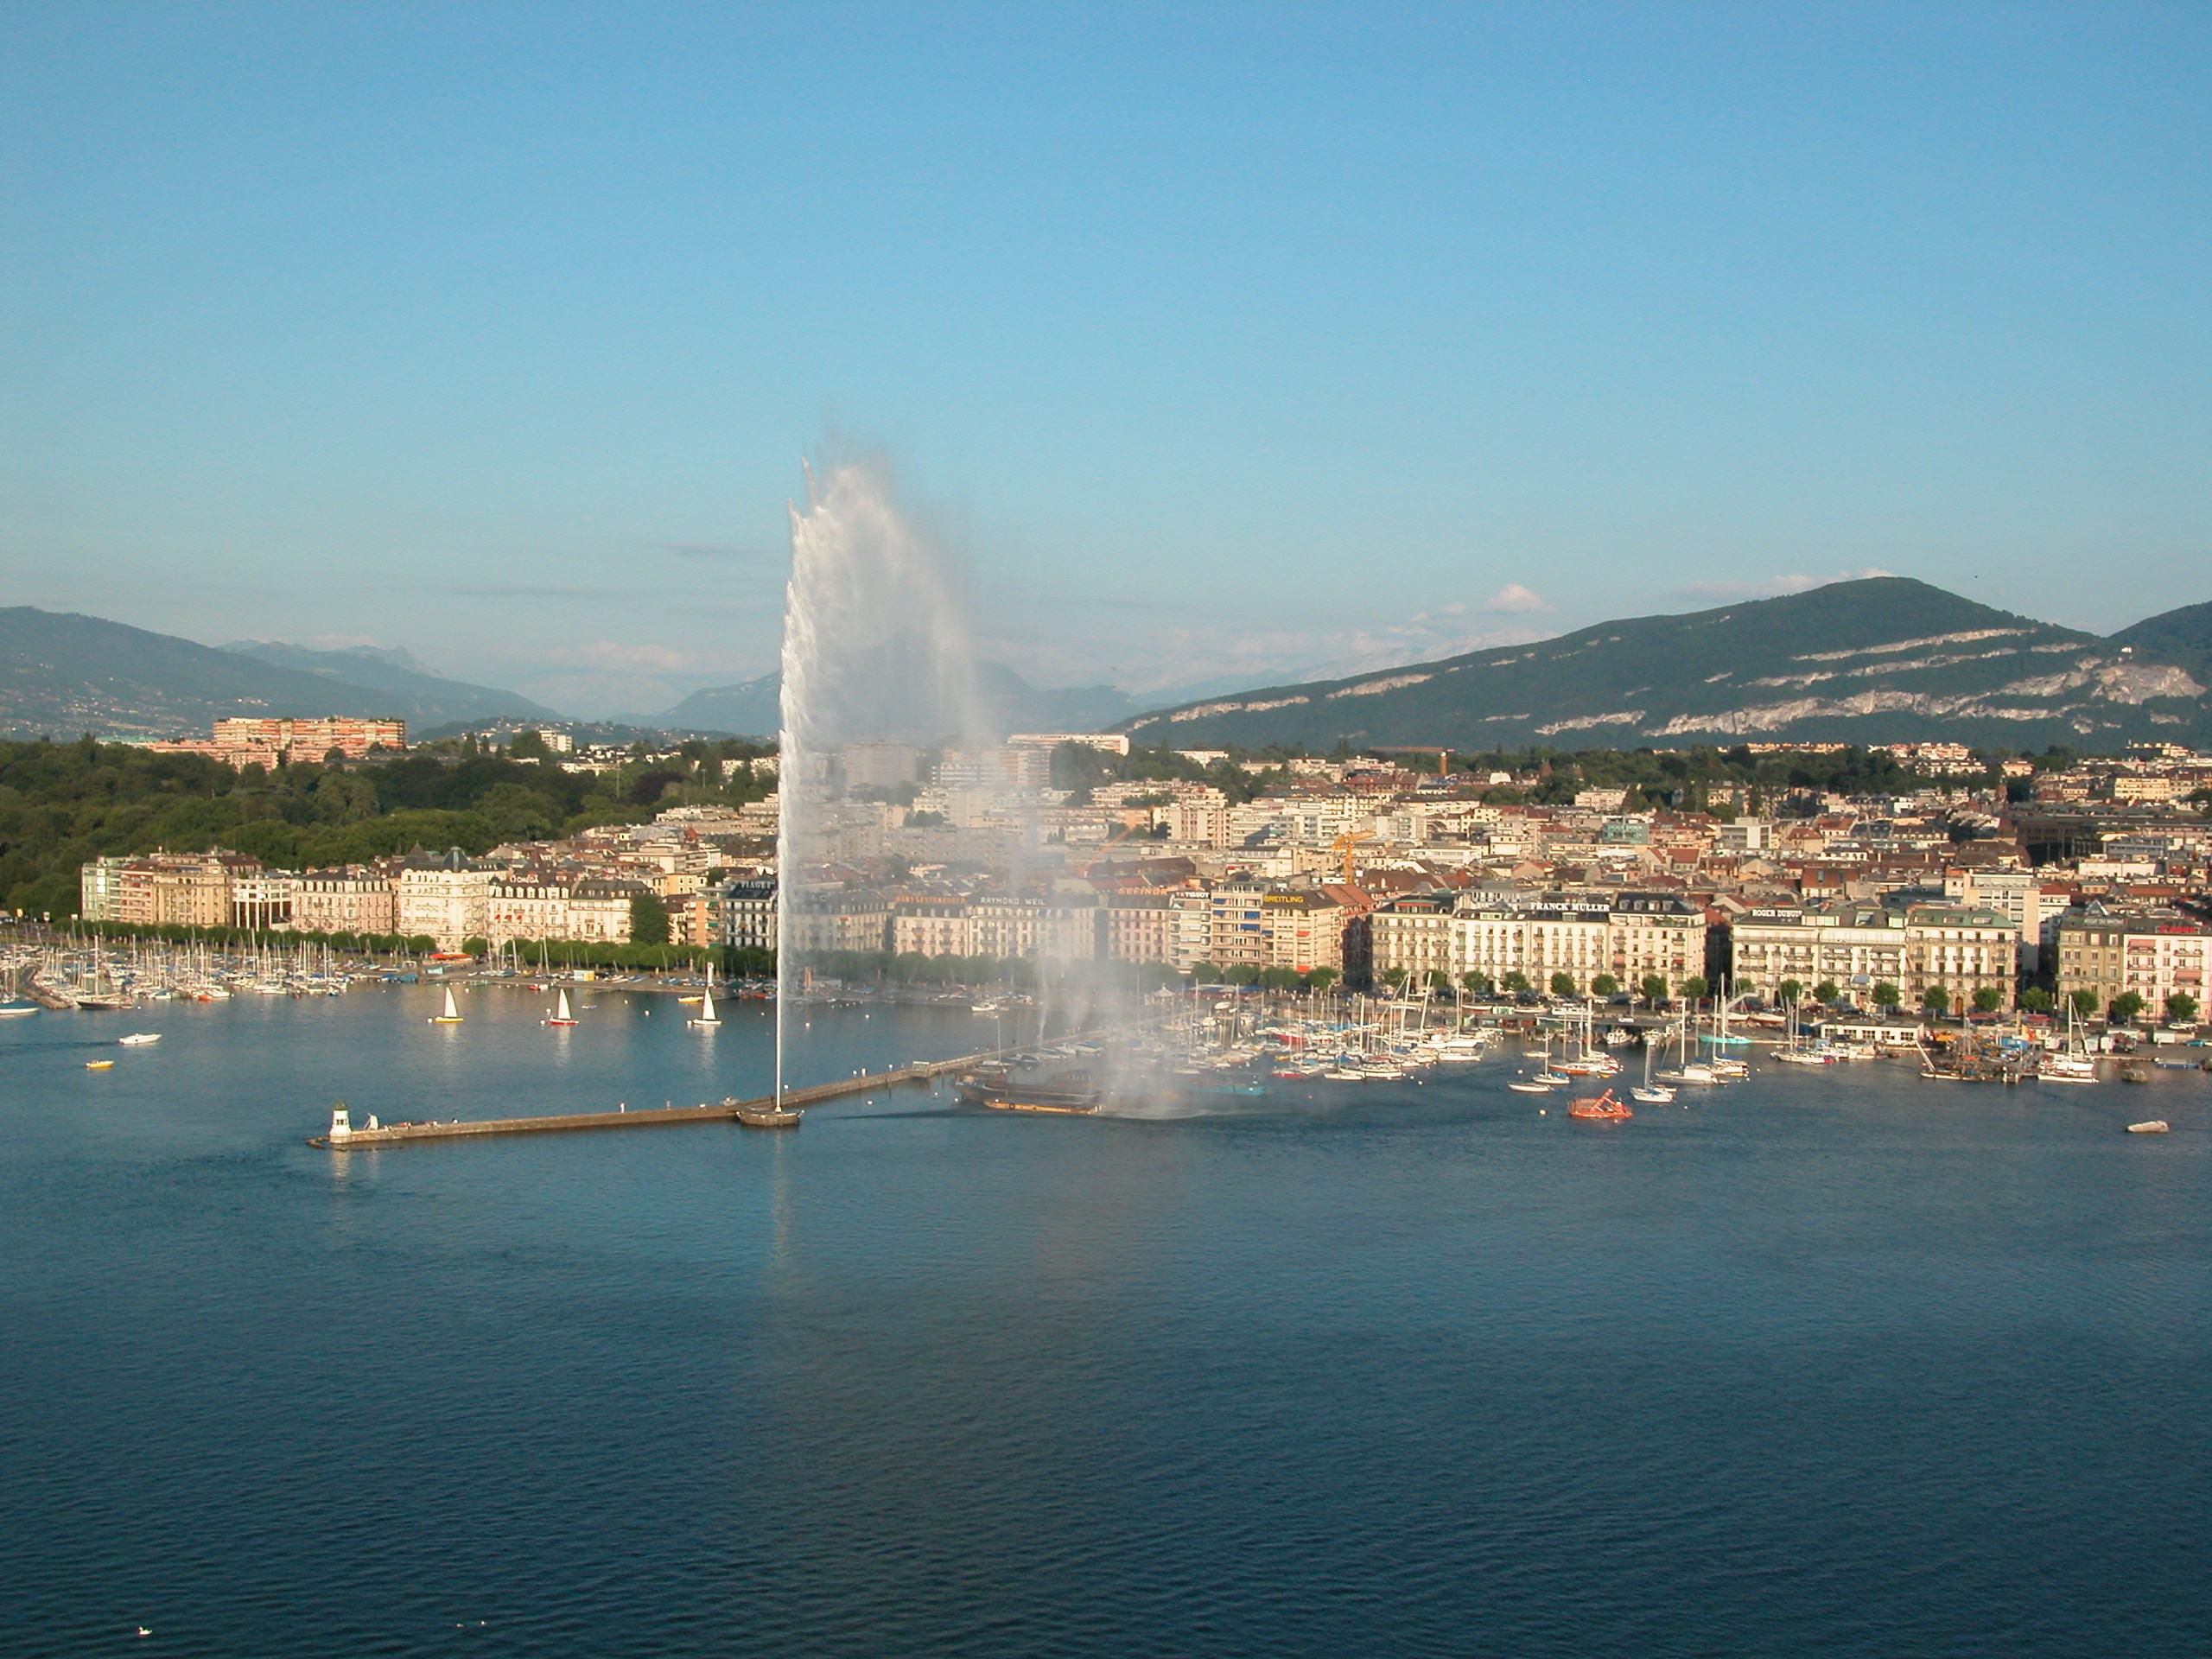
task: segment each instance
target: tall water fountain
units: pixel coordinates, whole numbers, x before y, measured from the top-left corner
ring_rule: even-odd
[[[887,464],[874,457],[827,461],[807,468],[804,502],[791,506],[792,560],[781,656],[776,1092],[782,1100],[795,1009],[803,1003],[817,963],[869,949],[868,912],[856,918],[838,898],[859,878],[881,879],[895,856],[891,843],[906,815],[897,798],[925,776],[931,757],[992,742],[1000,735],[978,685],[971,635],[958,585],[938,542],[897,503]]]

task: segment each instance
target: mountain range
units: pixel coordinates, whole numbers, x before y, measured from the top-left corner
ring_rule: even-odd
[[[217,717],[258,715],[402,717],[416,734],[445,725],[501,718],[550,718],[554,712],[515,694],[435,677],[404,654],[362,649],[327,651],[252,642],[219,649],[93,617],[18,607],[0,608],[0,734],[144,738],[204,734]]]
[[[1880,576],[1704,611],[1603,623],[1535,644],[1505,646],[1360,674],[1207,697],[1147,713],[1114,687],[1039,689],[1001,663],[978,664],[982,688],[1009,730],[1124,730],[1142,742],[1193,746],[1447,746],[1459,750],[1731,743],[1750,739],[1872,742],[1946,739],[1990,747],[2106,748],[2152,738],[2212,747],[2212,602],[2176,608],[2105,638],[1989,607],[1910,578]],[[0,735],[148,737],[203,732],[216,717],[251,713],[400,716],[416,735],[495,720],[561,720],[556,711],[515,693],[441,677],[404,652],[239,641],[222,650],[96,618],[21,607],[0,609]],[[694,693],[665,713],[633,721],[645,728],[761,735],[777,729],[779,680],[774,674]]]
[[[1866,743],[1938,739],[2024,749],[2061,743],[2098,749],[2152,738],[2202,745],[2212,738],[2212,605],[2196,605],[2147,620],[2109,639],[1994,609],[1907,577],[1878,577],[1699,612],[1603,623],[1535,644],[1496,648],[1347,678],[1271,687],[1142,715],[1118,723],[1137,741],[1177,746],[1438,746],[1471,752],[1535,746],[1626,747],[1760,739]]]

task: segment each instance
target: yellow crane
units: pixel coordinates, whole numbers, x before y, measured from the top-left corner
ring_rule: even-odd
[[[1347,831],[1331,844],[1329,850],[1332,855],[1341,855],[1344,885],[1354,886],[1355,849],[1361,844],[1373,841],[1375,837],[1368,831]]]

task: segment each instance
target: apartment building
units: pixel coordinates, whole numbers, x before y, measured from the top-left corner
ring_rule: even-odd
[[[308,932],[389,935],[397,931],[397,893],[392,881],[385,875],[365,870],[310,871],[294,878],[290,924],[296,930]]]

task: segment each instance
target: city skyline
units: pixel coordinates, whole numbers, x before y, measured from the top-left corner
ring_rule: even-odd
[[[652,712],[647,692],[732,682],[772,665],[799,459],[840,430],[891,454],[909,498],[971,569],[987,649],[1041,683],[1114,683],[1140,695],[1423,658],[1879,570],[2098,632],[2202,597],[2205,334],[2194,287],[2204,223],[2206,18],[2186,7],[1631,10],[1013,13],[487,7],[448,14],[58,6],[11,11],[0,77],[16,166],[5,193],[0,546],[14,602],[81,611],[194,639],[376,643],[584,715]]]

